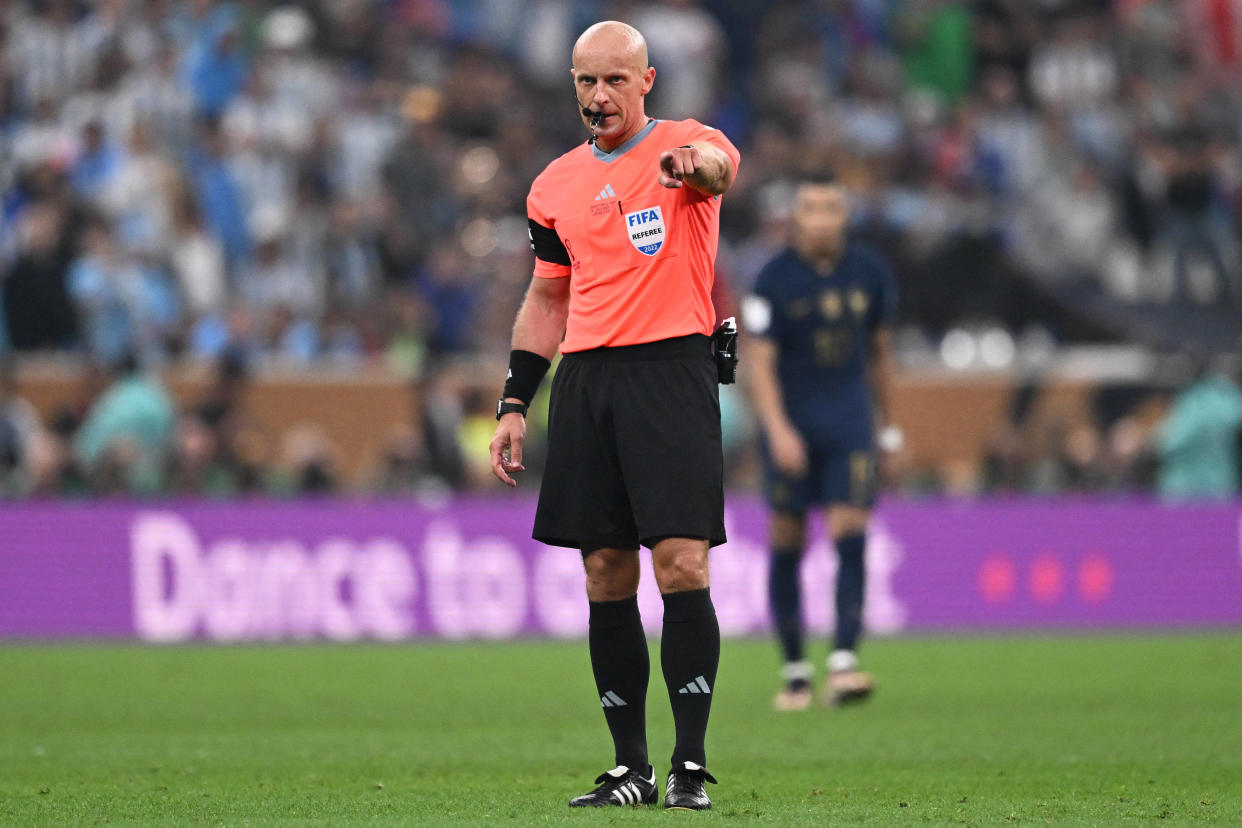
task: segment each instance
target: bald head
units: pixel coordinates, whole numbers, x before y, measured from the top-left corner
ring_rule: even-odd
[[[657,71],[648,65],[648,53],[644,37],[633,27],[617,21],[603,21],[592,26],[582,33],[574,46],[572,72],[578,102],[583,111],[583,122],[591,128],[596,148],[608,151],[634,135],[648,123],[643,98],[651,89]]]
[[[617,21],[601,21],[587,28],[576,41],[572,55],[574,66],[578,67],[583,60],[604,55],[621,60],[641,73],[648,67],[648,52],[645,39],[639,31],[630,25]]]

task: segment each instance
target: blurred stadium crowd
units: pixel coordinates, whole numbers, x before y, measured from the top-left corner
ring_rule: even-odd
[[[382,367],[429,386],[422,417],[468,454],[479,440],[463,422],[491,408],[495,376],[455,384],[449,403],[433,391],[444,367],[507,353],[512,314],[531,275],[524,206],[528,184],[547,162],[586,136],[569,103],[568,55],[576,34],[596,19],[622,18],[646,33],[658,79],[647,110],[657,117],[694,117],[725,130],[743,151],[743,170],[724,207],[718,282],[722,316],[785,240],[791,175],[804,166],[831,164],[852,188],[856,234],[892,256],[901,290],[898,348],[927,351],[956,329],[998,330],[1016,352],[1050,343],[1116,342],[1142,335],[1124,309],[1170,309],[1169,324],[1215,316],[1236,337],[1242,305],[1239,234],[1242,215],[1242,2],[1231,0],[867,0],[612,2],[588,0],[343,0],[282,4],[245,0],[15,0],[0,11],[0,298],[0,353],[63,352],[104,367],[209,362],[238,377],[264,365]],[[220,493],[271,487],[272,470],[248,466],[217,429],[228,417],[122,394],[133,410],[160,410],[149,448],[101,468],[85,389],[77,418],[0,428],[0,448],[36,428],[59,437],[77,463],[47,460],[49,471],[8,484],[9,493],[74,489],[209,490],[196,463],[217,469]],[[1062,474],[1043,489],[1146,486],[1132,455],[1126,475]],[[290,491],[339,487],[318,461],[278,485]],[[456,472],[428,466],[427,475],[459,489],[473,484],[458,459]],[[1040,476],[1028,463],[1005,479],[1021,490]],[[140,381],[121,367],[113,390]],[[425,457],[426,439],[396,452]],[[1102,445],[1112,423],[1091,423]],[[392,490],[381,469],[369,486]],[[1074,453],[1067,437],[1052,454]]]

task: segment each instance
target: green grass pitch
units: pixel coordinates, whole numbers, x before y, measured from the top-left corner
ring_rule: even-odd
[[[1210,634],[889,639],[867,642],[863,658],[879,680],[876,697],[857,708],[778,714],[769,709],[777,668],[775,649],[768,641],[726,641],[708,743],[709,765],[720,780],[712,814],[665,813],[660,807],[573,812],[565,804],[611,764],[611,749],[582,642],[194,647],[0,645],[0,824],[73,824],[590,824],[678,819],[783,825],[936,824],[1242,824],[1242,633]],[[671,717],[657,665],[648,701],[651,750],[662,780],[671,750]]]

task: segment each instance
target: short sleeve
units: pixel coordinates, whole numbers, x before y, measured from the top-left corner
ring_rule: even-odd
[[[527,198],[528,230],[532,249],[535,255],[534,276],[542,278],[564,278],[571,274],[570,258],[563,242],[556,231],[555,224],[544,202],[544,191],[542,177],[536,179]]]
[[[679,122],[683,132],[677,137],[685,143],[691,143],[697,141],[704,141],[720,148],[731,160],[736,175],[740,162],[740,153],[723,132],[692,119]]]
[[[753,291],[742,299],[740,306],[743,327],[746,333],[775,339],[777,323],[775,311],[777,305],[775,295],[775,281],[772,276],[770,267],[765,267],[757,277]]]

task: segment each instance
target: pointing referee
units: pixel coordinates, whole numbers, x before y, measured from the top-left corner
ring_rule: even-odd
[[[516,317],[509,368],[490,451],[493,473],[509,486],[523,469],[524,413],[558,349],[564,355],[552,385],[547,460],[534,523],[535,540],[581,550],[590,609],[589,654],[602,708],[614,742],[616,767],[596,778],[597,788],[570,801],[571,806],[650,804],[658,800],[655,772],[647,753],[645,710],[650,660],[637,602],[640,545],[649,548],[665,611],[660,657],[677,733],[664,799],[665,808],[710,809],[704,782],[716,782],[706,768],[705,735],[720,653],[719,629],[709,590],[708,549],[724,542],[721,432],[716,369],[710,340],[716,320],[710,298],[719,230],[720,197],[733,183],[740,154],[722,133],[693,120],[665,121],[647,117],[644,104],[656,78],[642,34],[624,23],[606,20],[587,29],[574,44],[572,76],[580,113],[593,137],[554,161],[534,180],[527,201],[531,242],[535,255],[534,277]]]

